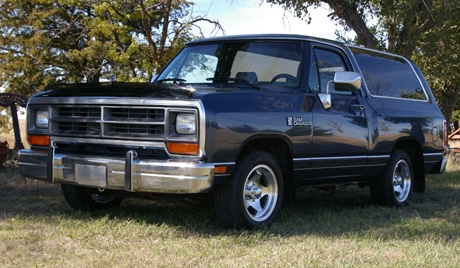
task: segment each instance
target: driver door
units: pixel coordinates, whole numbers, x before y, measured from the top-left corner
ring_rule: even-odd
[[[360,178],[367,159],[369,136],[366,113],[362,95],[360,91],[353,92],[335,91],[333,82],[329,84],[329,91],[331,98],[331,108],[325,109],[317,96],[313,111],[313,123],[312,164],[307,176],[316,183],[320,180],[325,183],[340,183]],[[313,45],[309,82],[310,90],[317,93],[326,93],[328,82],[334,79],[335,72],[344,71],[352,71],[351,65],[344,52],[337,48],[323,45]]]

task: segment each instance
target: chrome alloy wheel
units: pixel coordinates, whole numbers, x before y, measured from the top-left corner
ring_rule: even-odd
[[[408,197],[410,193],[412,180],[410,168],[408,163],[404,159],[400,159],[395,166],[393,173],[393,188],[395,196],[398,202],[405,202]]]
[[[262,222],[272,215],[277,203],[278,195],[278,186],[276,176],[272,169],[269,166],[261,164],[253,168],[245,180],[243,195],[244,204],[247,214],[253,221]]]

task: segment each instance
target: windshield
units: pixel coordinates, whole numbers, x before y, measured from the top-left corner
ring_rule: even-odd
[[[303,54],[302,44],[299,42],[234,42],[226,43],[190,46],[181,51],[179,55],[174,59],[160,75],[155,82],[162,83],[208,84],[243,84],[255,87],[266,85],[277,85],[291,87],[299,86],[300,78]]]

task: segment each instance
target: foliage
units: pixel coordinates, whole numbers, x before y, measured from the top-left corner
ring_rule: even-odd
[[[456,129],[460,128],[459,124],[460,118],[460,100],[457,100],[457,104],[454,111],[452,116],[452,120],[450,121],[455,122],[455,127]]]
[[[154,73],[165,65],[170,58],[188,41],[196,37],[191,32],[191,28],[196,26],[197,22],[204,21],[215,24],[218,30],[221,25],[202,16],[193,16],[192,11],[193,3],[185,0],[111,0],[105,1],[87,0],[83,1],[71,0],[5,0],[0,3],[0,85],[6,86],[6,91],[28,96],[42,90],[48,85],[58,82],[97,82],[102,79],[108,81],[149,81]]]
[[[457,103],[460,90],[460,26],[458,23],[460,17],[457,17],[452,14],[447,14],[439,24],[423,33],[418,45],[419,51],[412,58],[426,74],[426,78],[432,87],[435,88],[434,93],[442,111],[445,116],[447,121],[450,122],[453,115],[458,117],[458,110],[454,115],[454,111]],[[460,12],[456,13],[460,16]],[[456,9],[460,10],[457,6]]]

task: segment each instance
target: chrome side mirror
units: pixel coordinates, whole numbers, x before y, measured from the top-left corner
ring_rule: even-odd
[[[336,91],[353,92],[359,90],[361,86],[361,75],[355,72],[347,72],[336,72],[334,76],[334,80],[329,81],[327,85],[327,89],[326,93],[319,93],[318,95],[323,106],[323,108],[327,110],[331,108],[331,103],[330,84],[334,83]]]
[[[355,72],[336,72],[334,76],[335,90],[340,91],[346,91],[351,92],[359,90],[361,86],[361,75]]]

